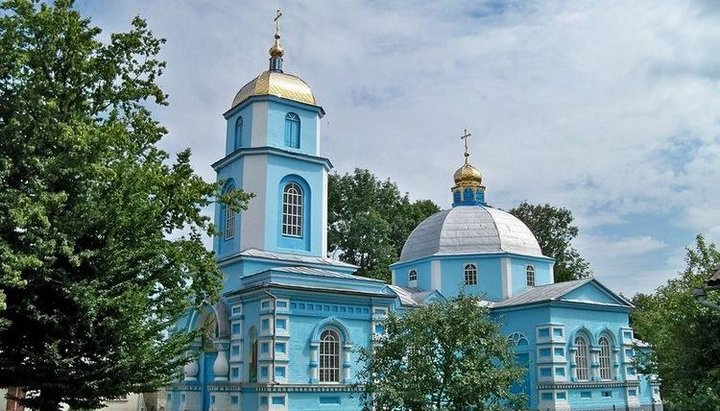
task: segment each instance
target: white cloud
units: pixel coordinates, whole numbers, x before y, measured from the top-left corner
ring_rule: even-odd
[[[430,198],[445,207],[450,203],[451,174],[462,161],[460,135],[464,127],[473,132],[472,161],[484,172],[490,203],[507,209],[521,200],[547,202],[572,208],[583,230],[604,227],[639,216],[657,216],[654,225],[673,225],[695,232],[720,233],[718,225],[720,166],[720,68],[718,10],[696,1],[517,2],[405,2],[393,4],[355,0],[342,2],[318,1],[282,2],[286,70],[305,78],[328,113],[323,122],[322,150],[342,173],[357,167],[368,168],[382,178],[390,177],[415,198]],[[158,113],[171,132],[164,144],[171,148],[193,147],[195,168],[208,178],[215,178],[209,165],[223,153],[224,123],[222,117],[237,89],[267,67],[275,2],[218,0],[213,2],[132,1],[100,2],[79,1],[99,25],[111,30],[123,30],[134,14],[144,15],[155,32],[169,40],[162,54],[169,64],[162,82],[171,97],[171,106]],[[633,234],[625,250],[656,246],[648,236]],[[608,267],[611,257],[603,253],[593,264]],[[648,262],[652,270],[664,270],[665,259]],[[617,231],[618,239],[629,236]]]

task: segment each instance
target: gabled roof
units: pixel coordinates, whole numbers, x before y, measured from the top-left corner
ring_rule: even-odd
[[[442,296],[437,290],[427,291],[423,291],[417,288],[405,287],[394,285],[388,285],[387,287],[400,298],[399,299],[402,306],[411,307],[417,307],[426,304],[431,296],[436,295],[442,298]]]
[[[593,278],[584,279],[551,284],[534,287],[523,293],[502,301],[492,304],[492,308],[500,308],[546,302],[559,301],[575,302],[599,305],[606,305],[621,306],[631,308],[632,304],[623,298],[615,294]],[[591,287],[604,297],[601,299],[579,298],[572,295],[574,291],[586,286]]]
[[[325,257],[311,256],[307,256],[298,254],[290,253],[273,252],[254,248],[249,248],[227,258],[247,257],[294,262],[307,264],[328,265],[352,269],[357,269],[357,266],[340,261]]]

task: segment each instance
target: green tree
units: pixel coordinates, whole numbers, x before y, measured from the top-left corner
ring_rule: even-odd
[[[560,282],[584,278],[592,275],[589,264],[572,245],[572,241],[578,234],[578,228],[573,225],[573,217],[571,211],[565,208],[553,206],[549,204],[534,205],[524,201],[516,207],[508,211],[524,222],[536,237],[544,254],[556,259],[554,270],[554,282]]]
[[[419,223],[429,216],[439,211],[439,207],[429,200],[411,202],[407,194],[402,195],[395,183],[389,180],[381,181],[366,169],[356,169],[353,174],[346,173],[345,175],[331,174],[329,178],[329,202],[328,235],[329,251],[338,255],[341,260],[359,266],[358,274],[365,276],[390,281],[388,265],[396,261],[409,234]]]
[[[100,30],[74,10],[71,0],[55,0],[51,5],[29,0],[7,0],[0,4],[0,209],[0,289],[6,297],[6,309],[0,312],[0,386],[24,386],[30,394],[22,403],[34,409],[56,411],[62,401],[74,408],[97,408],[103,399],[148,390],[167,384],[189,357],[187,348],[194,335],[166,333],[184,311],[204,300],[216,301],[223,279],[212,254],[203,247],[202,236],[213,231],[209,218],[200,213],[219,193],[220,184],[204,182],[191,168],[189,150],[179,153],[174,161],[156,145],[167,131],[151,117],[150,106],[166,104],[166,96],[155,82],[166,64],[156,58],[163,40],[155,38],[140,17],[133,20],[129,32],[112,34],[106,44],[98,40]],[[238,212],[244,208],[250,196],[239,191],[219,199]]]
[[[698,304],[693,295],[693,289],[703,287],[705,282],[720,263],[720,254],[714,244],[708,244],[702,236],[698,236],[693,247],[687,249],[686,259],[687,267],[678,277],[668,280],[667,284],[657,288],[654,294],[638,299],[641,303],[632,314],[633,325],[643,340],[650,344],[651,350],[638,367],[645,373],[657,373],[662,381],[661,389],[663,398],[683,410],[711,410],[720,406],[720,312]],[[720,296],[716,291],[708,293],[708,298],[716,304],[720,303]]]
[[[369,348],[362,348],[359,355],[365,367],[356,375],[362,387],[362,401],[365,409],[430,410],[460,410],[464,409],[491,410],[522,409],[525,404],[524,395],[511,394],[511,386],[523,376],[524,369],[515,364],[513,343],[500,334],[500,325],[488,316],[488,309],[479,303],[477,298],[462,294],[452,300],[434,303],[402,314],[391,312],[384,323],[385,333],[378,343]]]

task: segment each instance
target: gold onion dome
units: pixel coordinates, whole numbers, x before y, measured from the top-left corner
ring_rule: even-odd
[[[231,107],[231,109],[237,106],[249,98],[255,96],[263,96],[270,95],[311,105],[317,105],[315,98],[311,89],[303,80],[296,76],[284,73],[282,67],[284,51],[280,41],[280,33],[279,20],[282,14],[279,8],[275,17],[276,29],[273,46],[269,49],[270,59],[270,63],[269,70],[264,72],[241,88],[234,98]]]
[[[231,108],[238,105],[252,96],[271,95],[295,101],[312,105],[317,105],[315,98],[311,89],[303,80],[296,76],[277,71],[273,71],[267,70],[241,88],[233,100]]]
[[[466,163],[462,166],[455,172],[453,177],[455,182],[456,186],[467,187],[480,187],[482,184],[482,173],[468,162],[466,157]]]
[[[280,43],[280,36],[279,34],[275,34],[275,40],[273,45],[269,50],[270,57],[277,58],[283,57],[284,53],[284,49],[282,47]]]

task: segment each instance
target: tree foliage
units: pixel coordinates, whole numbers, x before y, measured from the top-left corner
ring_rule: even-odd
[[[389,281],[391,276],[387,265],[397,261],[405,241],[413,229],[427,217],[439,211],[439,207],[429,200],[411,202],[407,194],[402,195],[395,183],[389,180],[381,181],[366,169],[356,169],[353,174],[338,175],[333,173],[329,178],[329,203],[328,240],[330,253],[338,253],[340,260],[360,266],[357,274]]]
[[[572,241],[578,234],[578,228],[573,225],[573,217],[571,211],[565,208],[553,206],[549,204],[534,205],[524,201],[508,211],[525,223],[537,239],[544,255],[556,258],[554,269],[554,282],[560,282],[583,278],[593,275],[589,264],[572,245]]]
[[[201,213],[219,191],[219,184],[204,182],[191,168],[189,151],[182,151],[172,163],[168,153],[156,147],[166,130],[151,117],[151,104],[166,105],[166,96],[155,82],[166,64],[155,57],[164,41],[154,37],[143,20],[135,17],[129,32],[112,34],[106,44],[97,39],[101,31],[73,9],[72,0],[55,0],[51,5],[29,0],[7,0],[0,5],[0,213],[0,289],[6,298],[6,309],[0,312],[0,386],[17,386],[29,389],[25,404],[35,409],[57,411],[60,401],[77,408],[95,408],[106,398],[150,390],[167,383],[187,359],[187,347],[193,335],[167,335],[168,328],[191,306],[216,299],[223,279],[212,254],[203,247],[202,235],[213,230],[209,219]],[[220,199],[238,212],[243,209],[249,196],[239,191]]]
[[[521,409],[525,403],[524,396],[511,393],[510,387],[522,377],[524,369],[515,364],[513,343],[500,334],[500,325],[488,316],[488,309],[479,303],[479,299],[463,294],[451,300],[433,303],[405,313],[390,313],[384,323],[385,333],[371,348],[362,348],[359,355],[365,367],[358,373],[358,382],[363,385],[362,398],[364,409],[397,410],[460,410],[464,409],[487,410]]]
[[[714,269],[720,265],[720,253],[714,244],[708,244],[702,236],[698,236],[693,247],[687,249],[686,259],[687,267],[678,277],[670,279],[667,284],[658,288],[655,293],[633,299],[640,303],[632,314],[633,327],[652,348],[646,361],[640,364],[643,373],[657,373],[662,381],[661,389],[664,399],[686,410],[716,409],[720,403],[720,312],[698,304],[693,295],[693,289],[703,287]],[[708,298],[716,304],[720,303],[720,291],[708,292]]]

